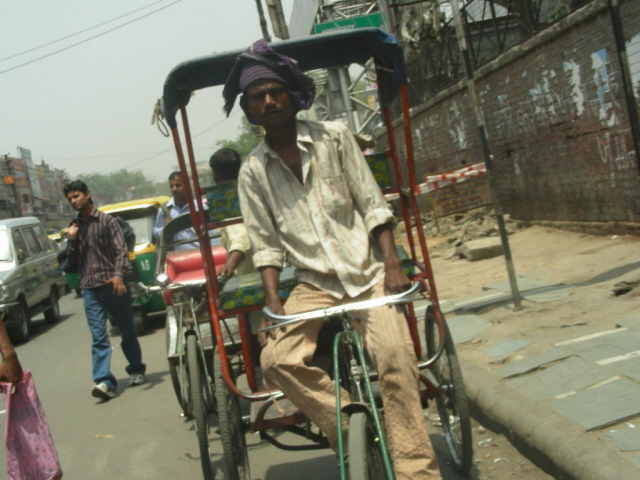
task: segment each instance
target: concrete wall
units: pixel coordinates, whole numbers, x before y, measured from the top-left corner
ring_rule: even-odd
[[[487,127],[499,197],[504,211],[521,220],[555,222],[640,222],[640,185],[637,158],[633,143],[610,15],[606,0],[596,0],[533,38],[508,52],[476,72],[476,84]],[[418,175],[453,169],[483,160],[478,131],[465,85],[460,83],[438,95],[426,104],[411,110]],[[624,31],[633,75],[636,95],[640,95],[640,2],[629,0],[621,2]],[[396,133],[401,141],[403,125],[397,124]],[[380,138],[382,148],[386,140]]]

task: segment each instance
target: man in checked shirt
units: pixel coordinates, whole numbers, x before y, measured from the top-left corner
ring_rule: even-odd
[[[250,122],[265,127],[265,140],[245,159],[239,174],[239,196],[242,213],[252,246],[254,263],[261,273],[268,307],[276,314],[290,314],[379,297],[406,290],[411,282],[403,273],[395,247],[392,229],[394,219],[352,134],[340,123],[296,120],[296,113],[311,106],[315,93],[314,82],[299,70],[295,61],[276,52],[263,41],[259,41],[238,57],[224,87],[225,111],[229,115],[237,95],[242,94],[240,104]],[[427,434],[419,394],[415,354],[404,316],[396,306],[387,306],[356,313],[363,327],[364,340],[377,365],[394,468],[398,480],[441,479],[434,453]],[[335,451],[337,445],[334,386],[325,371],[307,364],[315,351],[318,334],[323,323],[321,319],[296,324],[270,331],[271,335],[262,337],[261,365],[269,383],[280,388],[293,403],[324,432]],[[278,286],[285,249],[289,254],[299,282],[283,307],[279,299]]]
[[[110,370],[111,348],[106,325],[108,311],[110,312],[120,331],[122,337],[121,348],[129,363],[126,370],[130,377],[130,386],[140,385],[145,382],[146,365],[142,361],[141,349],[134,328],[131,297],[123,280],[128,263],[128,252],[122,231],[116,219],[98,210],[93,204],[90,191],[83,181],[74,181],[64,186],[64,193],[73,209],[78,212],[78,217],[70,222],[68,232],[68,256],[70,263],[78,265],[85,311],[92,336],[92,354],[94,387],[91,394],[97,398],[108,400],[116,396],[117,380]]]

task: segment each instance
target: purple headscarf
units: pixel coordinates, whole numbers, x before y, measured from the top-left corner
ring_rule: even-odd
[[[250,84],[258,80],[271,79],[279,81],[286,87],[296,111],[309,109],[313,103],[315,95],[315,82],[299,69],[295,60],[289,57],[279,54],[269,46],[265,40],[261,39],[257,41],[250,47],[236,58],[236,62],[225,83],[223,95],[225,101],[224,110],[228,117],[239,94],[244,93]],[[246,111],[245,103],[241,98],[241,107]]]

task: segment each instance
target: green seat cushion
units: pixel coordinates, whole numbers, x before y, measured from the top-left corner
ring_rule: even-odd
[[[378,185],[383,190],[393,186],[392,179],[388,167],[387,157],[385,153],[376,153],[374,154],[364,155]]]
[[[265,296],[260,274],[256,272],[244,275],[233,276],[224,286],[220,295],[220,306],[223,311],[230,312],[237,309],[260,306],[264,305],[265,300]],[[279,293],[282,300],[288,298],[291,292],[298,283],[294,275],[295,267],[287,267],[281,272],[280,277]],[[398,253],[401,260],[403,272],[411,278],[414,274],[415,268],[412,261],[401,246],[396,246]]]
[[[240,217],[241,215],[237,191],[237,181],[232,181],[218,184],[204,188],[204,191],[208,206],[209,221],[216,222],[223,221],[227,219]]]

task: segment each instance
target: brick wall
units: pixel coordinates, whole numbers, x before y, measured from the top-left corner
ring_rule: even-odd
[[[605,0],[595,1],[476,72],[476,85],[487,128],[499,198],[504,211],[521,220],[573,222],[640,222],[640,180],[609,10]],[[416,168],[419,175],[453,169],[483,160],[478,131],[465,85],[459,84],[443,92],[426,104],[412,110],[412,124],[416,157]],[[640,2],[628,0],[621,3],[623,26],[636,95],[640,95]],[[403,141],[402,124],[395,128],[399,143]],[[382,148],[386,140],[380,138]]]

